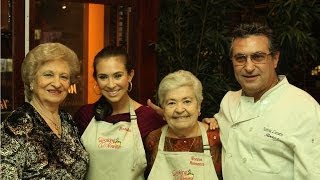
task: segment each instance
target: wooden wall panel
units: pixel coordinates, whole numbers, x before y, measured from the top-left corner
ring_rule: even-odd
[[[151,44],[157,41],[157,28],[159,9],[159,0],[147,1],[134,0],[132,12],[133,12],[133,35],[132,39],[133,41],[132,45],[133,51],[133,57],[135,60],[135,78],[134,85],[136,88],[137,100],[143,104],[146,104],[147,99],[152,98],[155,94],[157,87],[157,69],[156,56],[154,48]]]
[[[21,65],[23,60],[25,56],[24,53],[25,48],[24,44],[25,34],[24,36],[25,31],[24,22],[25,11],[24,7],[25,5],[25,1],[19,0],[13,0],[12,9],[12,23],[13,51],[13,72],[14,70],[13,77],[14,81],[13,85],[14,103],[14,109],[21,105],[24,101],[24,90],[23,83],[21,77]]]

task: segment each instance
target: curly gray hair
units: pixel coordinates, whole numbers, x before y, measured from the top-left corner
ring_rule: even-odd
[[[32,96],[32,92],[30,89],[31,82],[34,80],[36,73],[42,65],[49,61],[54,60],[58,60],[65,61],[68,65],[70,69],[71,77],[71,83],[74,83],[80,71],[80,65],[79,60],[75,52],[66,46],[62,44],[58,43],[45,43],[39,45],[30,51],[26,56],[22,64],[21,71],[22,79],[24,83],[24,92],[26,97],[29,102]]]

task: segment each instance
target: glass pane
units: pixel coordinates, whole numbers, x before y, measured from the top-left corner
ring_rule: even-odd
[[[1,105],[0,103],[1,111],[1,118],[4,118],[7,114],[13,110],[13,93],[12,89],[13,78],[12,73],[13,75],[12,68],[13,70],[12,50],[12,46],[11,17],[12,13],[11,12],[11,1],[7,0],[1,0],[1,57],[0,61],[1,77],[1,95],[0,99]]]

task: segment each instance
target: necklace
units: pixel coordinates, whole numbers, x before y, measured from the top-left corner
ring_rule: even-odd
[[[174,139],[169,137],[168,136],[168,140],[171,150],[174,151],[185,151],[190,152],[190,151],[194,144],[196,138],[197,138],[199,130],[199,126],[198,124],[196,132],[195,137],[191,137],[187,139],[193,138],[191,145],[188,147],[185,146],[188,144],[186,139],[182,141],[181,140],[180,142],[181,138],[174,138],[176,139],[176,143],[173,145],[171,141],[171,139]],[[173,131],[172,133],[174,134]],[[182,142],[184,143],[179,143]]]
[[[181,142],[181,141],[178,141],[181,139],[176,139],[176,143],[173,145],[171,141],[172,138],[167,138],[169,139],[168,141],[172,152],[173,151],[185,151],[190,152],[190,151],[192,148],[194,144],[196,137],[193,137],[193,139],[191,145],[188,147],[185,146],[188,144],[186,140],[183,140],[182,142],[184,143],[178,143]]]
[[[33,106],[40,115],[45,121],[54,133],[60,138],[61,136],[61,120],[59,114],[55,115],[54,113],[51,113],[51,117],[47,115],[43,109],[38,103],[32,103],[33,101],[29,104],[33,105]]]

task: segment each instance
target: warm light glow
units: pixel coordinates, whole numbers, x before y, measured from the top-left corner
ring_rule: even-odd
[[[316,66],[315,68],[311,70],[311,75],[314,76],[320,76],[320,65]]]
[[[88,91],[88,103],[92,103],[96,101],[100,96],[95,94],[94,90],[94,86],[96,83],[92,75],[93,73],[93,68],[92,66],[94,57],[104,46],[104,5],[98,4],[89,4],[88,9],[88,59],[87,63],[88,71],[87,78],[88,76],[88,83],[87,87]]]
[[[77,88],[76,84],[72,84],[72,86],[71,84],[68,90],[68,93],[71,94],[77,94]]]

